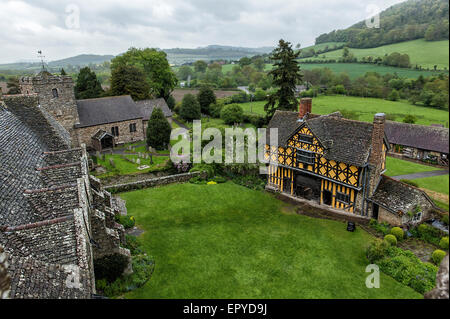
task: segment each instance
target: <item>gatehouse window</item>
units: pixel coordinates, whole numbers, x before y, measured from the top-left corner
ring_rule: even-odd
[[[299,136],[299,140],[302,142],[310,144],[314,143],[313,142],[313,137],[309,135],[301,134]]]
[[[58,91],[55,87],[54,89],[52,89],[53,98],[58,98]]]
[[[344,193],[338,192],[336,192],[336,200],[342,202],[346,204],[349,204],[350,202],[350,195]]]
[[[129,125],[130,133],[136,132],[136,123],[133,123]]]
[[[315,153],[299,150],[297,150],[297,161],[303,163],[313,165],[315,160]]]
[[[112,135],[116,137],[119,136],[119,130],[118,126],[115,126],[111,128],[111,131]]]

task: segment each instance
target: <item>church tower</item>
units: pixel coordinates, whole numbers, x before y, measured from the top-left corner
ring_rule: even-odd
[[[32,77],[21,77],[20,82],[21,90],[22,94],[36,94],[39,99],[39,105],[63,126],[69,133],[71,137],[73,147],[79,146],[78,137],[76,133],[76,125],[79,124],[79,120],[74,92],[74,84],[72,78],[69,76],[58,76],[52,75],[45,71],[43,71],[36,76]]]

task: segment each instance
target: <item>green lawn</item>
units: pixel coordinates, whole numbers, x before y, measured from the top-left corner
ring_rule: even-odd
[[[449,68],[449,40],[435,41],[426,41],[422,38],[417,40],[408,41],[377,47],[376,48],[360,49],[350,48],[350,52],[354,54],[359,59],[366,56],[378,57],[382,57],[386,54],[389,54],[393,52],[405,53],[409,55],[411,63],[413,66],[417,64],[423,68],[428,68],[433,69],[434,65],[437,65],[438,69]],[[323,59],[324,54],[326,59],[338,59],[342,57],[343,49],[332,51],[321,54],[316,58],[304,58],[307,59]]]
[[[442,124],[448,128],[448,119],[449,113],[446,111],[427,107],[415,106],[405,101],[399,101],[395,102],[382,99],[341,96],[320,96],[313,99],[312,112],[318,114],[328,114],[338,110],[342,110],[355,111],[359,116],[359,120],[369,122],[373,121],[374,113],[383,112],[395,117],[395,120],[401,122],[407,114],[415,115],[417,119],[417,124],[428,125],[436,123]],[[243,108],[245,112],[250,112],[251,108],[253,113],[264,114],[264,107],[265,101],[260,102],[253,102],[240,104]]]
[[[141,237],[145,250],[155,258],[156,267],[151,279],[146,285],[126,295],[129,298],[422,298],[419,294],[381,273],[381,288],[368,290],[365,285],[367,261],[365,257],[365,248],[373,237],[359,228],[354,233],[346,232],[346,224],[334,221],[315,219],[295,214],[291,207],[275,199],[269,193],[254,191],[229,182],[225,184],[211,185],[178,184],[120,194],[127,202],[128,213],[134,216],[138,225],[146,231]]]
[[[438,169],[433,167],[416,163],[395,158],[391,157],[387,157],[386,162],[386,166],[387,170],[385,175],[390,176],[396,176],[416,173],[421,172],[433,171]]]
[[[439,72],[429,71],[421,71],[412,69],[400,68],[388,66],[381,66],[372,64],[350,63],[301,63],[300,66],[301,70],[312,70],[318,68],[328,68],[337,74],[343,73],[347,73],[352,80],[358,77],[364,76],[368,72],[376,72],[380,74],[380,75],[397,73],[399,77],[406,78],[417,78],[421,75],[427,77],[433,75],[439,74]]]
[[[443,175],[439,176],[429,177],[424,178],[414,179],[413,181],[418,184],[420,188],[423,188],[431,190],[437,192],[449,195],[449,175]]]

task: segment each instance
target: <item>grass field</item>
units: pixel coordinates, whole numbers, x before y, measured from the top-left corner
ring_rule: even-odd
[[[385,175],[390,176],[396,176],[416,173],[421,172],[425,172],[438,170],[440,169],[429,166],[403,160],[391,157],[388,156],[386,160],[386,167],[387,169]]]
[[[425,77],[433,75],[438,74],[438,72],[428,71],[422,71],[411,69],[400,68],[387,66],[380,66],[372,64],[348,63],[331,63],[309,64],[301,63],[299,67],[303,70],[310,70],[318,68],[328,68],[332,71],[337,74],[343,73],[347,73],[352,80],[358,77],[364,76],[368,72],[376,72],[382,75],[387,74],[392,74],[397,73],[399,77],[408,78],[417,78],[421,75]]]
[[[269,193],[254,191],[229,182],[224,184],[210,185],[178,184],[120,194],[127,202],[128,214],[134,216],[138,225],[146,231],[141,237],[144,249],[155,258],[156,266],[151,279],[146,285],[126,295],[127,298],[365,298],[421,298],[422,296],[381,273],[379,289],[367,289],[365,285],[367,261],[365,257],[365,249],[373,237],[359,228],[353,233],[346,231],[346,224],[334,221],[309,218],[295,214],[291,207],[275,199]]]
[[[431,190],[436,192],[441,193],[448,195],[449,195],[449,175],[443,175],[439,176],[429,177],[424,178],[414,179],[413,181],[418,184],[420,188],[423,188]]]
[[[386,54],[389,54],[393,52],[405,53],[409,55],[411,63],[413,66],[417,64],[423,68],[433,69],[434,65],[439,69],[449,68],[449,40],[437,41],[426,41],[422,38],[417,40],[409,41],[367,49],[358,49],[350,48],[350,52],[354,54],[359,59],[366,56],[378,57],[382,57]],[[338,59],[342,57],[343,49],[332,51],[320,55],[316,58],[305,58],[310,60],[315,59],[319,60],[322,59],[332,59]]]
[[[318,114],[328,114],[338,110],[342,110],[353,111],[357,113],[361,121],[371,122],[375,113],[382,112],[394,117],[395,121],[402,121],[406,115],[410,114],[416,116],[417,120],[416,124],[428,125],[436,123],[442,124],[448,128],[448,120],[449,112],[427,107],[415,106],[405,101],[399,101],[395,102],[381,99],[371,98],[366,98],[343,96],[320,96],[313,99],[312,112]],[[260,102],[256,102],[239,104],[243,107],[245,112],[251,112],[259,114],[264,114],[264,101]]]

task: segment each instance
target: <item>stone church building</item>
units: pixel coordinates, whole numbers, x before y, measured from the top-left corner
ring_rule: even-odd
[[[21,91],[23,95],[36,95],[41,106],[65,128],[70,135],[74,147],[85,144],[88,150],[92,149],[99,151],[127,143],[146,140],[146,130],[151,113],[155,107],[162,110],[169,122],[172,122],[172,113],[164,99],[157,99],[134,102],[130,96],[118,96],[80,100],[76,100],[74,93],[74,84],[71,76],[55,76],[42,74],[34,77],[22,77],[20,81]]]

